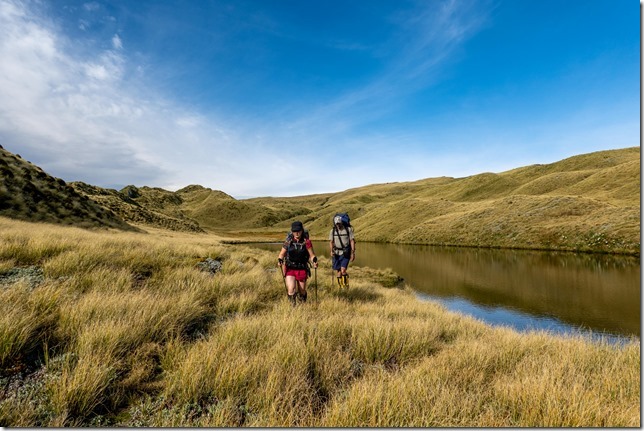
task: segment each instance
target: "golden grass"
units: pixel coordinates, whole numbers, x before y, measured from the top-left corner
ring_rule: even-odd
[[[0,366],[4,369],[10,368],[15,365],[14,361],[16,357],[30,353],[48,340],[48,333],[58,320],[58,303],[60,294],[49,286],[44,286],[32,292],[26,282],[19,282],[11,289],[0,288],[0,349]]]
[[[293,309],[285,299],[283,280],[276,269],[274,253],[223,243],[218,237],[157,230],[147,234],[84,230],[0,219],[0,274],[14,268],[42,267],[45,279],[35,286],[25,281],[0,285],[0,381],[4,391],[0,401],[0,425],[35,427],[103,426],[206,427],[258,426],[263,427],[526,427],[640,427],[640,341],[618,346],[539,333],[519,334],[508,329],[494,328],[450,312],[436,304],[418,301],[392,271],[354,267],[349,291],[337,291],[319,269],[317,299],[311,283],[308,304]],[[196,267],[206,256],[223,262],[221,271],[213,275]],[[321,269],[330,266],[327,259],[321,258]]]

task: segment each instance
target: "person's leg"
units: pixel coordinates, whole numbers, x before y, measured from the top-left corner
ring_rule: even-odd
[[[339,274],[340,282],[342,286],[347,288],[349,287],[348,280],[347,267],[348,269],[350,259],[346,257],[343,256],[340,260],[340,269]]]
[[[342,287],[342,282],[341,263],[342,257],[337,255],[334,255],[333,260],[333,268],[336,272],[336,279],[339,287]]]
[[[348,288],[349,286],[347,270],[347,267],[341,267],[341,271],[342,284],[346,287]]]
[[[297,283],[294,275],[288,275],[285,277],[288,294],[288,298],[292,305],[295,306],[296,298],[295,300],[296,290],[296,285]]]
[[[298,280],[299,296],[299,297],[302,302],[306,302],[307,298],[306,284],[306,280],[305,278],[302,282]]]

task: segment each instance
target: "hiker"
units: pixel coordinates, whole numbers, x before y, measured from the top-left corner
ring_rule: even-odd
[[[292,236],[289,235],[283,245],[278,258],[278,262],[281,268],[287,289],[288,298],[292,305],[296,306],[296,294],[302,302],[306,302],[307,298],[306,284],[308,276],[310,276],[309,261],[313,263],[314,268],[318,268],[317,259],[310,239],[304,237],[304,231],[303,224],[299,221],[294,221],[291,227]]]
[[[344,213],[339,213],[334,216],[333,220],[334,226],[331,230],[329,237],[333,268],[337,273],[337,280],[340,287],[349,287],[347,270],[349,263],[355,261],[355,242],[354,233],[348,215]]]

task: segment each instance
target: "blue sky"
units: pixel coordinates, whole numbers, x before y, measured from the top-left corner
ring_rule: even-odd
[[[0,0],[0,144],[59,178],[119,189],[129,184],[175,190],[195,183],[239,197],[291,196],[340,191],[368,184],[415,180],[442,176],[461,177],[486,172],[499,172],[536,163],[550,163],[577,154],[640,145],[640,4],[633,0],[453,0],[365,0],[343,1],[285,0],[29,1]]]

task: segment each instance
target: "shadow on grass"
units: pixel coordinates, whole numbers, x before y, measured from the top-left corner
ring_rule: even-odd
[[[330,294],[335,297],[344,299],[350,302],[374,302],[383,297],[381,295],[369,290],[362,288],[349,288],[340,290],[336,288],[330,291]]]

